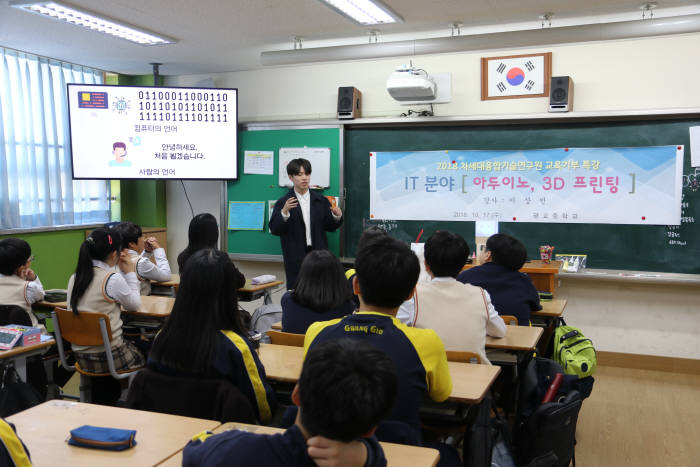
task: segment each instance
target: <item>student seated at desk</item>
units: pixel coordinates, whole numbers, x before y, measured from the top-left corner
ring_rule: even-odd
[[[484,256],[485,264],[463,271],[458,275],[457,280],[466,284],[471,284],[485,289],[490,295],[492,302],[499,314],[504,315],[514,315],[518,320],[519,325],[529,326],[530,320],[530,312],[542,309],[537,291],[530,277],[519,271],[527,260],[526,247],[517,239],[507,234],[496,234],[488,237]]]
[[[264,423],[270,420],[276,404],[274,393],[267,383],[264,368],[247,336],[247,331],[242,322],[237,302],[237,289],[230,287],[237,272],[226,253],[211,248],[198,251],[188,259],[181,276],[180,287],[170,316],[154,341],[148,360],[148,366],[158,372],[176,376],[197,376],[229,380],[248,398],[260,421]],[[188,405],[196,401],[182,401]]]
[[[386,231],[377,226],[371,226],[363,231],[358,241],[357,249],[358,253],[361,250],[367,245],[373,241],[388,235]],[[349,283],[350,290],[353,290],[353,281],[356,274],[354,267],[344,272]],[[358,310],[360,305],[358,296],[353,293],[353,300],[355,304],[355,308]],[[409,324],[408,322],[402,319],[400,315],[396,316],[405,324]]]
[[[386,352],[396,366],[399,388],[399,394],[388,418],[407,430],[400,436],[411,435],[418,445],[422,439],[419,409],[426,394],[435,401],[445,401],[452,391],[452,383],[442,342],[434,330],[408,327],[394,317],[401,303],[412,296],[420,271],[417,257],[406,245],[388,236],[372,242],[357,253],[355,265],[357,272],[354,282],[354,289],[360,300],[360,310],[341,319],[314,323],[307,330],[304,345],[305,352],[309,352],[323,342],[344,337],[362,340]],[[392,438],[393,433],[382,433],[380,439],[386,441],[397,441],[399,436]]]
[[[5,238],[0,241],[0,305],[15,305],[25,310],[33,326],[39,326],[38,321],[31,308],[32,304],[44,299],[44,290],[40,280],[31,268],[32,257],[30,245],[24,240],[16,238]]]
[[[199,434],[184,449],[182,465],[187,467],[235,465],[248,466],[297,466],[336,465],[378,467],[387,465],[383,451],[373,434],[379,421],[384,417],[394,402],[397,392],[397,380],[392,361],[381,351],[367,344],[347,339],[339,339],[315,346],[306,356],[300,378],[292,393],[292,401],[299,407],[294,424],[282,434],[266,435],[234,430],[215,435]]]
[[[190,222],[188,230],[188,246],[178,255],[177,260],[179,271],[183,270],[186,262],[193,254],[202,249],[216,249],[219,236],[219,228],[215,217],[209,213],[200,213],[193,218]],[[235,273],[233,277],[232,287],[236,289],[242,288],[245,284],[245,276],[234,266]]]
[[[14,425],[0,418],[0,466],[13,467],[31,467],[31,461],[29,452],[24,444],[16,433]]]
[[[302,263],[295,289],[284,294],[281,300],[282,313],[282,327],[284,332],[305,334],[309,325],[317,321],[323,321],[342,317],[351,313],[356,309],[352,298],[352,292],[348,287],[342,265],[337,257],[327,250],[313,250],[307,254]]]
[[[67,308],[75,313],[105,313],[109,317],[112,334],[111,347],[116,370],[142,367],[145,362],[144,356],[135,345],[122,337],[121,307],[133,311],[138,310],[141,304],[139,282],[135,272],[135,265],[121,249],[121,238],[118,232],[101,227],[94,230],[81,245],[75,273],[70,277],[67,288]],[[82,346],[71,344],[73,352],[80,367],[88,372],[109,373],[106,355],[103,346]],[[115,402],[119,395],[119,383],[111,377],[100,378],[101,383],[93,382],[93,402],[109,404]],[[117,264],[122,274],[113,273],[113,269]]]
[[[506,325],[494,308],[487,292],[478,287],[458,282],[456,278],[469,256],[469,248],[466,242],[460,235],[446,231],[437,231],[428,238],[424,246],[425,267],[432,280],[426,283],[418,283],[413,297],[400,306],[407,315],[414,315],[413,323],[414,327],[434,329],[440,337],[447,350],[477,352],[483,364],[490,364],[485,352],[485,339],[487,334],[494,337],[504,337],[506,333]]]
[[[167,281],[171,279],[171,270],[164,249],[160,247],[155,237],[151,237],[144,239],[141,227],[131,222],[122,222],[114,228],[121,235],[123,248],[135,265],[135,270],[140,283],[140,291],[141,295],[150,295],[151,291],[151,281]],[[150,261],[151,256],[155,258],[156,264]]]

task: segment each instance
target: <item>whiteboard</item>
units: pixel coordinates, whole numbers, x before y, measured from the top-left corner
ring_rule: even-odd
[[[317,148],[304,147],[300,148],[279,148],[279,185],[285,187],[292,187],[293,185],[287,174],[286,167],[290,160],[297,158],[303,158],[309,160],[312,167],[312,171],[309,186],[312,188],[328,188],[330,185],[330,148]]]

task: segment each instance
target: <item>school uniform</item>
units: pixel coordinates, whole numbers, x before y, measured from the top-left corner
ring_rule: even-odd
[[[35,327],[39,326],[38,321],[31,308],[32,304],[41,300],[44,298],[44,290],[38,275],[34,281],[28,281],[16,275],[4,275],[0,274],[0,304],[5,305],[15,305],[25,310],[31,321],[31,325]]]
[[[270,466],[309,467],[316,466],[312,458],[308,455],[306,441],[298,425],[293,425],[283,433],[268,435],[237,430],[233,430],[214,435],[205,432],[198,435],[184,447],[182,467],[211,466],[223,466],[234,465],[244,467]],[[383,467],[387,464],[381,446],[374,437],[360,439],[367,447],[367,456],[366,467]]]
[[[337,308],[321,312],[313,310],[297,303],[293,291],[288,291],[283,296],[281,300],[282,313],[282,331],[292,333],[305,334],[310,324],[319,321],[324,321],[343,317],[354,312],[356,308],[352,300],[347,301]]]
[[[342,224],[342,216],[338,217],[332,214],[330,202],[322,195],[313,190],[309,190],[304,195],[297,193],[291,188],[288,193],[282,197],[275,203],[269,225],[271,233],[280,237],[285,270],[287,288],[291,290],[295,287],[298,275],[303,259],[308,251],[328,249],[326,232],[335,231]],[[299,202],[299,207],[290,210],[288,216],[284,216],[281,211],[287,200],[296,196]]]
[[[129,310],[137,310],[140,306],[139,284],[136,274],[131,272],[124,276],[114,273],[108,264],[98,260],[92,260],[94,275],[93,279],[77,304],[79,313],[105,313],[109,317],[112,334],[111,346],[116,370],[140,367],[144,365],[144,358],[134,345],[122,338],[121,306]],[[83,370],[99,373],[109,372],[104,346],[85,346],[73,344],[71,346],[77,361]],[[69,310],[76,275],[72,275],[69,280],[67,291],[67,301]]]
[[[445,401],[452,391],[452,384],[443,343],[433,329],[419,329],[406,326],[394,317],[376,312],[360,311],[340,319],[313,323],[307,330],[304,345],[305,354],[317,344],[339,338],[360,339],[384,351],[394,363],[398,379],[398,395],[390,414],[386,419],[407,424],[414,432],[416,439],[422,439],[419,409],[426,394],[433,400],[438,402]]]
[[[17,435],[14,425],[0,418],[0,466],[15,467],[31,467],[31,462],[29,452],[24,444]]]
[[[264,423],[269,422],[276,407],[275,393],[267,382],[264,368],[256,352],[248,339],[232,331],[220,331],[214,336],[216,346],[208,367],[199,369],[195,374],[213,378],[224,379],[233,383],[249,400],[256,413],[257,419]],[[155,371],[175,376],[186,376],[191,377],[196,372],[186,373],[169,367],[149,356],[148,366]]]
[[[414,296],[401,307],[413,307],[414,327],[434,329],[440,337],[446,349],[456,351],[469,351],[478,354],[483,364],[490,364],[485,352],[485,339],[487,334],[496,337],[505,337],[507,327],[492,305],[488,293],[479,287],[461,283],[451,277],[435,277],[430,282],[417,284]]]
[[[151,253],[144,251],[140,254],[134,250],[128,249],[127,253],[135,266],[136,274],[139,281],[141,295],[151,295],[151,281],[158,281],[162,282],[171,280],[171,272],[164,248],[156,248]],[[156,264],[150,261],[151,257],[155,258]],[[123,276],[123,272],[119,271]]]
[[[495,308],[500,315],[512,315],[516,317],[519,325],[529,326],[531,311],[537,311],[542,309],[537,291],[534,286],[531,279],[525,274],[495,263],[490,262],[461,272],[457,277],[458,281],[481,287],[488,292]]]

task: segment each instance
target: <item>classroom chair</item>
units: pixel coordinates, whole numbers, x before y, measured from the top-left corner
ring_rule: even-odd
[[[66,369],[74,369],[80,373],[80,402],[90,402],[90,378],[97,377],[111,376],[118,380],[129,378],[129,383],[141,368],[116,371],[113,359],[111,346],[112,332],[108,316],[103,313],[86,313],[76,314],[64,308],[56,307],[52,313],[54,323],[56,342],[62,364]],[[109,373],[93,373],[82,369],[76,361],[74,366],[68,365],[66,358],[66,353],[63,346],[63,337],[72,344],[88,346],[95,346],[102,345],[106,354]]]
[[[517,326],[518,324],[518,318],[512,315],[501,315],[501,317],[507,326],[508,325],[513,325]]]
[[[126,408],[220,421],[221,423],[234,422],[257,424],[255,413],[249,401],[237,387],[229,381],[221,379],[194,377],[187,377],[167,375],[147,368],[138,372],[131,383],[126,402]]]
[[[274,330],[270,330],[266,333],[270,338],[270,343],[273,344],[285,345],[292,346],[303,347],[305,335],[301,334],[290,333]]]

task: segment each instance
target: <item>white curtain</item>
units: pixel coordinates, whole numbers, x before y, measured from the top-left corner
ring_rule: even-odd
[[[104,180],[72,181],[72,173],[66,83],[102,84],[102,71],[90,68],[57,61],[0,47],[0,229],[27,228],[58,225],[100,223],[109,221],[109,182]]]

